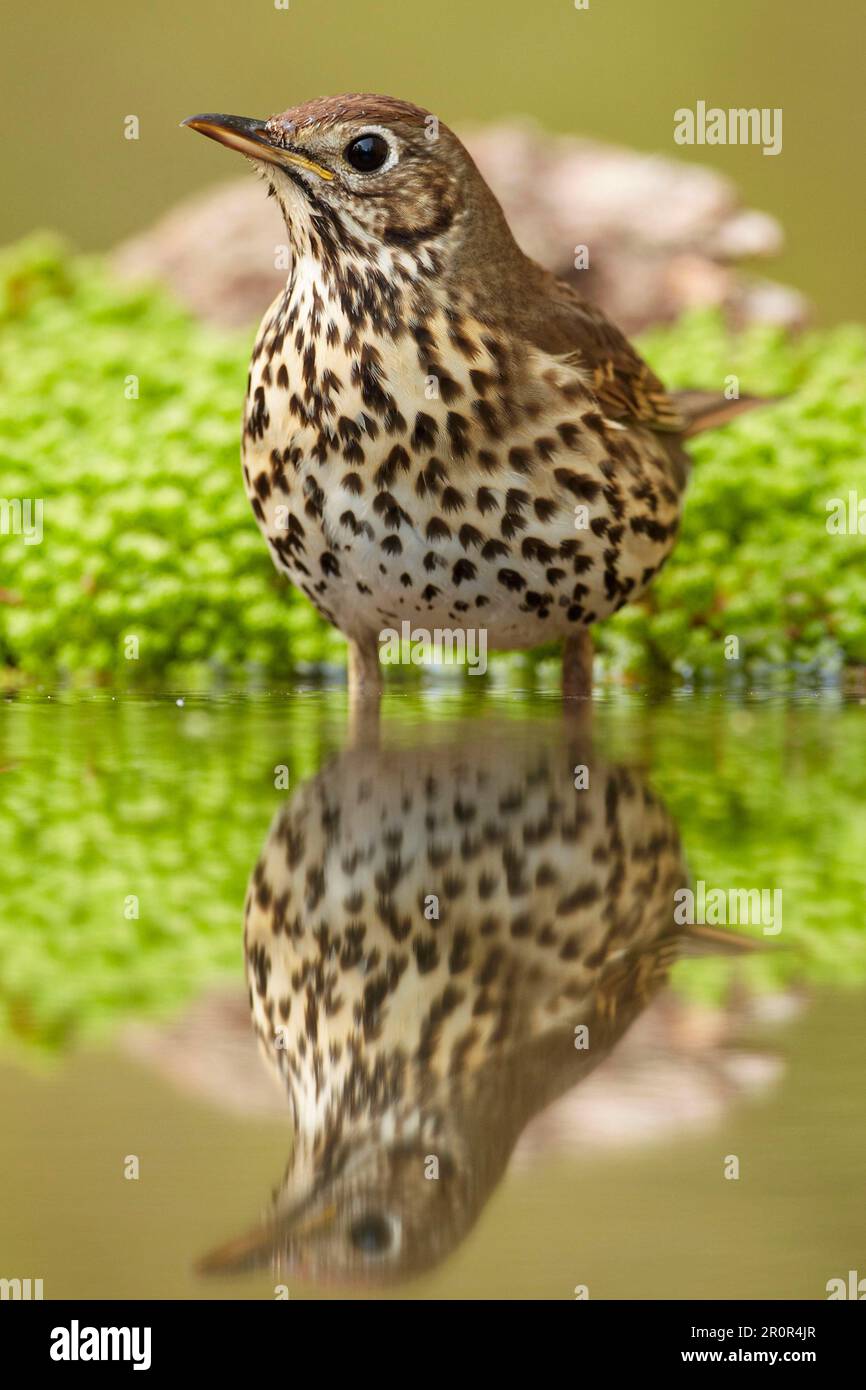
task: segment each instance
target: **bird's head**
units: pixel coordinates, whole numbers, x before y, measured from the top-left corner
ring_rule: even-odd
[[[414,1276],[435,1265],[460,1242],[477,1215],[483,1200],[475,1191],[476,1173],[446,1152],[435,1153],[436,1144],[425,1147],[420,1141],[340,1145],[332,1161],[322,1167],[321,1154],[309,1167],[302,1155],[293,1157],[271,1214],[257,1227],[213,1250],[198,1265],[204,1274],[230,1274],[270,1266],[278,1277],[349,1287],[386,1285]]]
[[[313,100],[265,120],[214,114],[191,116],[183,124],[249,157],[268,181],[283,210],[295,250],[311,250],[321,261],[348,251],[381,261],[382,248],[418,255],[431,251],[441,262],[494,254],[497,237],[512,242],[502,211],[458,137],[434,115],[407,102],[377,95],[347,95]]]

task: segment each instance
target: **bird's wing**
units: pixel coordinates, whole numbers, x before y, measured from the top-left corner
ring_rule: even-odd
[[[566,353],[566,359],[588,374],[590,384],[607,419],[640,424],[654,430],[677,433],[683,430],[686,422],[676,402],[618,328],[596,307],[586,302],[567,284],[558,280],[552,305],[553,311],[537,340],[539,346]]]

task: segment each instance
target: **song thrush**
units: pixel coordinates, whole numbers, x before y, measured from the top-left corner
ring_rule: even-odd
[[[583,733],[512,721],[505,730],[486,724],[380,754],[370,747],[343,753],[299,789],[275,819],[248,886],[244,940],[251,1012],[263,1053],[288,1093],[295,1128],[291,1157],[270,1218],[202,1261],[206,1272],[236,1270],[274,1262],[283,1273],[347,1283],[394,1281],[436,1264],[467,1235],[504,1172],[515,1143],[531,1117],[582,1080],[606,1055],[663,984],[672,960],[703,934],[674,924],[674,892],[688,882],[676,826],[658,799],[631,769],[604,763]]]
[[[641,595],[675,544],[688,470],[683,438],[754,404],[693,393],[669,394],[619,330],[569,286],[521,253],[499,205],[457,136],[432,115],[406,102],[373,94],[314,100],[266,120],[199,114],[184,124],[247,155],[264,175],[285,216],[290,262],[287,285],[263,319],[253,352],[243,426],[243,476],[252,507],[276,563],[350,641],[349,685],[379,687],[378,635],[409,620],[423,631],[483,628],[491,648],[516,649],[564,639],[564,688],[585,693],[591,668],[590,625]]]

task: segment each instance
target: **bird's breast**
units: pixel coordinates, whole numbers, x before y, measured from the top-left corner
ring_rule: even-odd
[[[519,342],[448,304],[415,316],[408,295],[397,318],[359,290],[336,296],[316,267],[307,263],[265,318],[254,350],[244,422],[243,461],[246,490],[274,558],[329,620],[351,636],[393,627],[405,619],[431,627],[483,627],[496,647],[529,647],[605,616],[641,592],[671,549],[678,524],[681,498],[663,441],[646,429],[627,429],[604,420],[578,368]]]

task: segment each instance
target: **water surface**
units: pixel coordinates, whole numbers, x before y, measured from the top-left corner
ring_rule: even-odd
[[[570,1298],[583,1286],[591,1297],[824,1297],[827,1281],[862,1265],[864,1244],[866,896],[863,699],[836,691],[652,697],[611,691],[564,717],[555,697],[512,691],[480,696],[446,688],[388,695],[380,727],[350,727],[342,690],[145,698],[47,693],[0,704],[0,1106],[0,1276],[43,1278],[46,1297],[276,1297],[415,1297]],[[780,892],[777,919],[716,927],[710,943],[674,918],[675,894],[701,881],[709,889]]]

